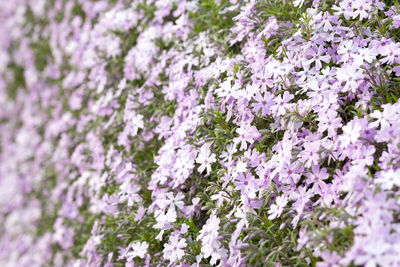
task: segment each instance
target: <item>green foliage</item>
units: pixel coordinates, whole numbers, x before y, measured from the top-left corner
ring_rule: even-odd
[[[302,252],[297,251],[297,240],[298,238],[297,229],[292,229],[289,227],[284,227],[281,230],[280,226],[284,223],[281,219],[272,221],[269,220],[267,214],[259,214],[255,215],[249,215],[249,225],[247,233],[249,237],[246,243],[250,244],[242,250],[246,257],[248,265],[253,266],[273,266],[276,264],[280,263],[284,266],[309,266],[305,259],[301,254]]]
[[[24,68],[12,62],[8,66],[14,76],[12,80],[8,85],[7,87],[8,97],[15,100],[18,90],[26,88],[25,87]]]
[[[225,8],[229,7],[229,0],[222,0],[218,3],[213,0],[201,0],[199,6],[199,10],[190,13],[190,17],[194,23],[196,35],[201,32],[209,31],[222,37],[221,34],[221,30],[225,33],[232,27],[234,23],[232,19],[237,13],[238,15],[238,10],[230,10]],[[224,10],[226,12],[220,12]]]
[[[47,65],[47,63],[48,59],[52,57],[50,45],[49,46],[48,40],[42,39],[40,39],[40,40],[34,43],[32,43],[32,49],[34,53],[35,59],[35,63],[36,67],[41,73]]]

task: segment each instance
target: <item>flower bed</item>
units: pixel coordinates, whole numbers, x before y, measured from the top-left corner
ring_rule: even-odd
[[[400,266],[400,74],[400,8],[397,1],[361,0],[314,1],[264,0],[131,0],[76,0],[0,1],[0,222],[0,266],[7,266],[375,266]]]

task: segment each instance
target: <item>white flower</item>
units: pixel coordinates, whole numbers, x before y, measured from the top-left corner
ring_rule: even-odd
[[[217,162],[216,161],[216,156],[213,152],[211,155],[210,146],[212,144],[206,143],[201,147],[200,152],[196,159],[196,162],[200,164],[201,164],[198,170],[201,174],[206,168],[207,170],[207,176],[211,171],[211,163]]]
[[[133,258],[138,257],[143,259],[145,256],[147,252],[148,247],[149,247],[148,243],[144,241],[142,242],[141,242],[138,241],[132,244],[131,245],[131,251],[129,251],[126,255],[126,256],[128,260],[132,260]]]
[[[276,204],[272,204],[269,211],[267,213],[271,215],[267,218],[270,220],[272,220],[280,216],[283,210],[283,206],[284,208],[288,202],[288,200],[286,196],[278,196],[276,200]]]
[[[203,254],[204,258],[207,258],[211,256],[210,264],[213,265],[215,265],[218,260],[222,259],[222,257],[226,257],[226,251],[223,247],[222,249],[220,242],[215,239],[210,243],[206,243],[203,247],[202,245],[201,251],[204,255]]]
[[[375,182],[376,183],[381,185],[383,189],[388,190],[392,189],[393,186],[397,186],[400,187],[400,169],[395,170],[391,169],[387,171],[383,171],[380,173],[380,177],[374,180]]]
[[[293,3],[294,6],[297,7],[301,7],[303,4],[305,0],[295,0]]]

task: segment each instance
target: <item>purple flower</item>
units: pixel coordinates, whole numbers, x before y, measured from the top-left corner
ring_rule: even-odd
[[[320,157],[318,152],[320,148],[320,142],[316,141],[312,142],[306,142],[303,144],[304,148],[304,149],[300,154],[300,160],[305,164],[303,165],[307,168],[311,167],[311,165],[317,165],[320,158]]]
[[[271,107],[273,106],[274,102],[272,94],[268,92],[266,92],[263,97],[260,93],[259,94],[258,92],[254,98],[257,102],[252,104],[253,110],[253,112],[257,114],[259,111],[261,109],[263,117],[271,114]]]
[[[260,137],[260,133],[258,131],[256,127],[249,124],[244,124],[239,127],[236,131],[239,135],[239,136],[233,139],[233,140],[235,144],[236,145],[240,143],[240,150],[248,149],[247,148],[247,143],[251,143],[250,144],[254,143],[254,141]]]

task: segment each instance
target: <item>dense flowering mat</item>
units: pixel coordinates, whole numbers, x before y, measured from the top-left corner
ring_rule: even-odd
[[[313,1],[295,0],[131,0],[0,0],[0,265],[5,266],[360,266],[400,266],[400,40],[400,9],[398,1],[360,0]]]

